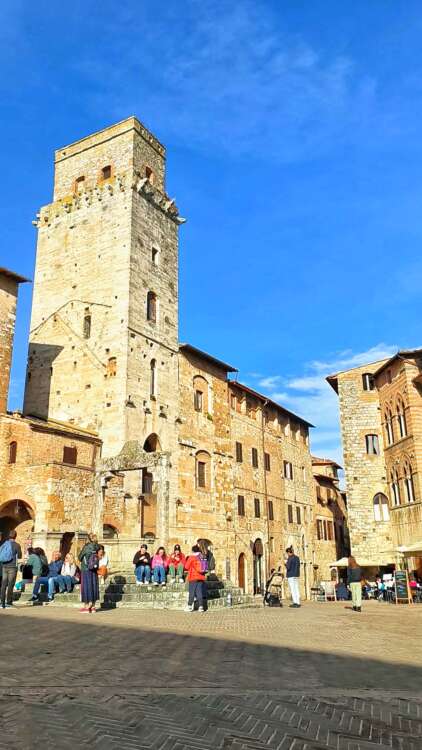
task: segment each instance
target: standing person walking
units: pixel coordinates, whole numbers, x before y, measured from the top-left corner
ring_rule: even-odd
[[[288,556],[285,564],[286,566],[286,576],[292,599],[292,604],[288,606],[294,608],[298,608],[301,606],[300,601],[300,558],[295,554],[292,546],[291,546],[285,550]]]
[[[201,553],[198,545],[194,545],[192,548],[192,554],[186,559],[185,568],[188,573],[187,577],[189,588],[188,603],[184,611],[193,612],[195,600],[198,600],[198,612],[204,612],[203,586],[205,581],[205,575],[201,570],[201,564],[200,557]]]
[[[83,613],[96,613],[95,605],[99,597],[98,571],[99,563],[99,558],[97,553],[99,549],[99,545],[96,535],[92,534],[88,534],[88,541],[79,553],[78,558],[81,564],[81,600],[83,605],[80,611]]]
[[[15,529],[9,532],[8,538],[0,547],[0,563],[2,566],[2,576],[0,596],[1,604],[2,609],[13,607],[13,591],[16,580],[18,568],[17,562],[22,556],[22,551],[20,545],[15,541],[17,535]]]
[[[348,557],[347,580],[351,591],[353,610],[361,613],[362,593],[362,582],[363,574],[361,568],[353,556]]]

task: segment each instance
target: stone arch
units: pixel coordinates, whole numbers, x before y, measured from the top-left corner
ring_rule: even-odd
[[[12,499],[2,504],[0,508],[0,537],[6,537],[10,531],[15,530],[17,533],[17,540],[23,549],[29,544],[34,526],[35,514],[34,508],[28,501],[20,499]]]
[[[207,379],[201,375],[195,375],[193,378],[194,406],[195,411],[205,413],[209,412],[209,385]]]
[[[103,526],[103,535],[102,533],[103,540],[110,539],[117,539],[119,535],[119,531],[117,527],[113,524],[109,523],[104,523]]]
[[[156,433],[151,433],[146,439],[143,446],[143,450],[148,453],[155,452],[161,452],[161,445],[159,437]]]

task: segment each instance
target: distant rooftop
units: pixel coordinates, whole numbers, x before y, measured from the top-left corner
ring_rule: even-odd
[[[225,372],[229,372],[234,373],[239,371],[230,365],[195,347],[189,344],[185,343],[179,343],[179,349],[186,352],[193,354],[199,357],[208,361],[224,370]]]
[[[342,469],[342,468],[343,467],[333,460],[328,458],[324,458],[313,456],[312,457],[312,465],[317,466],[331,465],[337,468]]]
[[[8,277],[14,280],[18,283],[24,283],[32,281],[28,278],[22,276],[6,268],[2,267],[0,267],[0,275],[3,275]]]
[[[279,403],[247,386],[235,380],[229,381],[230,386],[236,387],[254,396],[263,402],[270,404],[280,410],[292,417],[299,422],[309,427],[315,427],[313,424],[289,410]]]

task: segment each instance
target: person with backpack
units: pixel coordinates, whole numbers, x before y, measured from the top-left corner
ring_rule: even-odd
[[[79,553],[78,558],[81,564],[81,601],[83,605],[80,610],[81,613],[96,613],[95,603],[99,598],[99,591],[98,574],[99,562],[98,551],[100,547],[97,538],[95,534],[90,533],[88,536],[88,541]]]
[[[42,568],[41,575],[37,576],[30,601],[33,602],[38,601],[40,588],[43,584],[48,586],[48,600],[53,601],[53,596],[51,592],[50,580],[55,578],[60,574],[62,566],[61,551],[55,550],[52,554],[52,558],[47,570],[45,570],[45,564],[42,563]]]
[[[176,575],[180,583],[184,583],[184,576],[183,576],[186,559],[185,555],[182,553],[180,545],[176,544],[172,553],[169,558],[169,572],[172,584],[176,582]]]
[[[16,580],[18,569],[18,561],[22,556],[21,546],[16,541],[16,530],[10,531],[7,539],[0,545],[0,564],[2,568],[2,575],[0,593],[1,608],[4,609],[13,607],[13,592]]]
[[[198,612],[205,612],[204,604],[203,589],[205,581],[205,573],[201,571],[203,566],[201,563],[201,551],[198,545],[194,545],[192,548],[192,553],[187,559],[185,563],[185,568],[187,571],[187,578],[189,586],[188,602],[185,611],[191,612],[194,611],[194,605],[196,599],[198,602]]]

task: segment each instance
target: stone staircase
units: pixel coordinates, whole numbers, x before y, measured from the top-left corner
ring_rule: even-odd
[[[105,610],[118,608],[137,609],[164,609],[183,610],[187,603],[188,587],[186,583],[167,583],[166,587],[150,585],[137,585],[133,570],[114,573],[109,577],[104,585],[100,585],[100,607]],[[229,582],[225,582],[215,579],[207,582],[209,609],[234,606],[239,607],[256,606],[256,602],[253,596],[246,594],[239,588]],[[33,584],[25,584],[25,590],[16,595],[17,602],[35,606],[47,605],[57,607],[80,607],[80,588],[77,584],[71,594],[56,594],[53,602],[48,602],[47,592],[42,590],[37,602],[30,602],[33,588]]]

